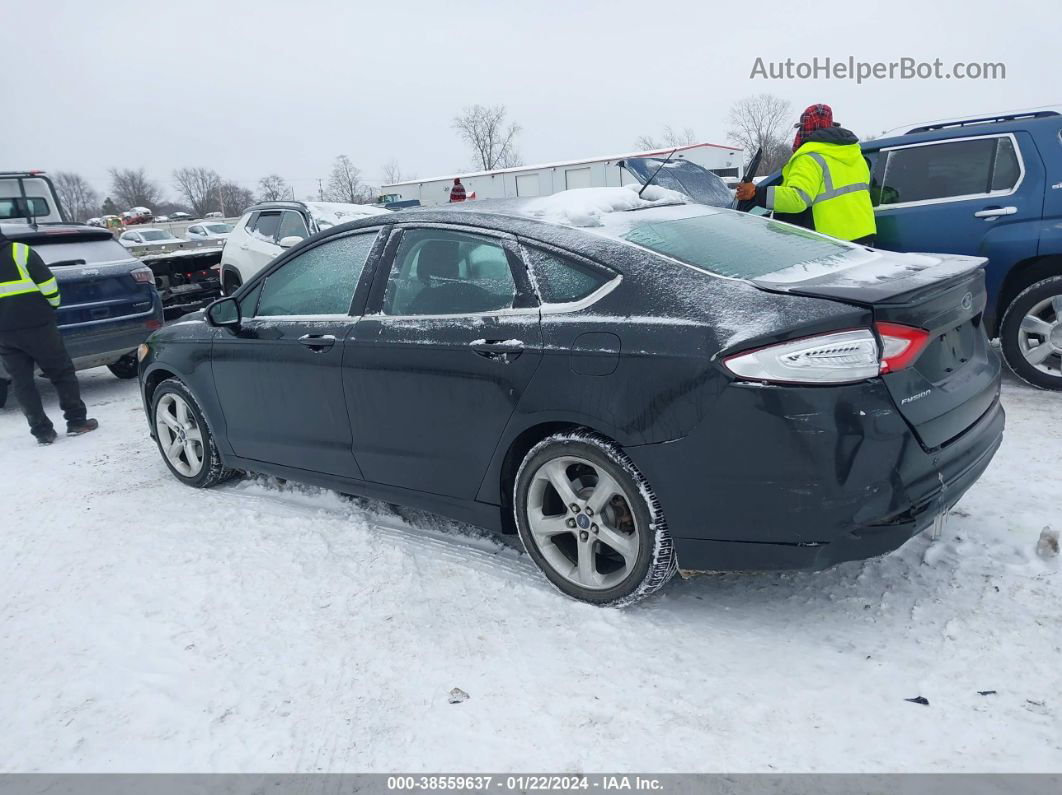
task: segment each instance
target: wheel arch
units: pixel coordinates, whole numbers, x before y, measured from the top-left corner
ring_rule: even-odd
[[[237,288],[243,284],[242,274],[238,268],[230,263],[223,263],[221,270],[221,279],[223,287],[225,286],[230,277],[234,277],[238,283]]]
[[[503,531],[508,534],[516,534],[517,530],[513,514],[512,496],[518,470],[528,452],[541,441],[554,434],[579,430],[585,430],[610,438],[609,434],[604,434],[589,425],[568,421],[543,421],[527,427],[515,436],[509,444],[501,461],[496,482],[498,488],[497,501],[501,508],[501,519]]]
[[[1003,318],[1010,303],[1026,288],[1037,282],[1050,277],[1062,275],[1062,254],[1051,254],[1030,258],[1016,263],[1007,273],[1000,288],[994,315],[991,319],[990,338],[998,335]]]
[[[157,366],[148,372],[144,377],[143,395],[146,409],[150,412],[153,401],[153,395],[160,383],[170,378],[176,378],[180,379],[180,375],[164,366]]]

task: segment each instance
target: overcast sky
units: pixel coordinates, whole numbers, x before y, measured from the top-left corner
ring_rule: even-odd
[[[345,2],[302,0],[132,2],[24,2],[0,0],[0,95],[3,100],[1,169],[77,170],[105,194],[108,167],[143,167],[171,193],[174,167],[207,166],[253,190],[259,177],[275,171],[290,181],[300,198],[314,191],[337,154],[348,154],[371,182],[380,183],[383,163],[395,157],[405,173],[425,177],[451,173],[472,163],[450,123],[464,105],[503,103],[523,128],[517,147],[526,164],[629,151],[639,133],[657,133],[664,124],[695,129],[699,140],[726,143],[727,109],[740,97],[767,91],[793,102],[794,114],[813,101],[830,103],[837,119],[861,136],[912,121],[1062,102],[1059,75],[1060,3],[975,0],[907,3],[679,2],[461,0]],[[768,81],[749,78],[755,59],[805,61],[815,57],[872,61],[923,60],[1004,62],[1006,80],[853,81],[821,80]]]

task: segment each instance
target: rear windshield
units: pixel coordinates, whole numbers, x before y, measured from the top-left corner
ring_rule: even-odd
[[[159,230],[144,230],[139,233],[143,239],[148,241],[165,240],[171,239],[169,234]]]
[[[87,264],[102,264],[132,260],[128,250],[116,241],[112,239],[80,242],[45,243],[34,241],[31,248],[40,255],[46,265],[70,265],[81,264],[80,260]]]
[[[718,275],[735,278],[753,279],[800,264],[809,263],[825,264],[834,259],[839,266],[854,250],[850,246],[799,227],[734,212],[725,211],[672,220],[636,222],[622,239]]]

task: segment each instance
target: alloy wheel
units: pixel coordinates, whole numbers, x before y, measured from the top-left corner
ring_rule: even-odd
[[[1029,364],[1048,375],[1057,376],[1062,375],[1062,295],[1056,295],[1036,303],[1026,314],[1022,320],[1019,329],[1018,347],[1023,356]]]
[[[561,577],[578,586],[594,590],[604,590],[614,587],[628,577],[636,564],[639,552],[641,528],[624,490],[613,477],[593,462],[577,456],[561,456],[545,462],[533,475],[527,494],[527,522],[535,543],[544,559]]]
[[[194,477],[202,470],[205,457],[203,435],[194,413],[182,397],[173,393],[167,393],[160,398],[156,406],[156,414],[155,419],[160,448],[171,466],[180,474],[186,477]]]

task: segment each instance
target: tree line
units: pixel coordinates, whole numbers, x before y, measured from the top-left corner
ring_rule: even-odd
[[[256,201],[273,201],[296,198],[294,188],[276,172],[260,178],[254,192],[206,167],[182,167],[172,171],[172,186],[178,199],[169,199],[161,184],[149,177],[144,168],[111,168],[109,192],[102,201],[98,192],[76,172],[57,172],[54,182],[60,198],[74,220],[81,221],[94,216],[113,214],[138,206],[150,207],[156,214],[168,214],[180,210],[201,217],[213,211],[236,217]],[[789,101],[766,93],[740,99],[729,109],[727,139],[743,149],[748,159],[761,147],[764,154],[757,176],[774,173],[787,161],[791,153],[790,137],[795,117]],[[506,105],[473,105],[467,106],[452,119],[451,126],[467,148],[471,162],[461,170],[492,170],[517,166],[523,163],[516,144],[523,127],[509,119]],[[346,154],[336,157],[328,177],[318,181],[318,190],[305,199],[361,204],[376,202],[379,190],[365,181],[361,171]],[[698,143],[693,128],[676,129],[667,123],[659,135],[645,134],[638,136],[633,145],[640,150],[662,149]],[[416,177],[403,174],[397,160],[392,158],[381,169],[387,185]]]
[[[280,174],[272,173],[259,179],[255,191],[246,188],[234,181],[223,178],[216,170],[204,167],[181,167],[172,172],[172,189],[177,198],[170,198],[162,184],[148,176],[145,168],[109,168],[109,190],[103,197],[80,173],[64,171],[56,172],[53,179],[60,200],[73,220],[78,222],[104,215],[117,215],[134,207],[149,207],[157,216],[182,211],[200,218],[215,211],[231,217],[239,215],[256,202],[296,199],[295,190]],[[362,179],[362,173],[346,154],[335,158],[329,177],[319,181],[318,190],[302,198],[313,200],[360,204],[375,203],[377,190]],[[393,159],[384,169],[398,181],[402,171]]]

